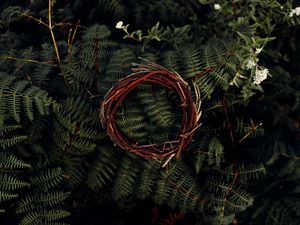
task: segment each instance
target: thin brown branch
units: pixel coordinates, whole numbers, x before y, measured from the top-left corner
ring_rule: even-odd
[[[53,61],[40,61],[32,59],[19,58],[8,56],[4,56],[0,57],[0,59],[7,60],[23,61],[26,62],[31,63],[42,64],[53,65]]]
[[[53,30],[54,26],[52,26],[52,21],[51,17],[52,11],[52,1],[50,0],[48,2],[48,26],[51,36],[55,50],[58,63],[59,66],[61,61],[57,45],[54,34]]]

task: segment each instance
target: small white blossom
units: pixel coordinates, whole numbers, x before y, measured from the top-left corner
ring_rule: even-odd
[[[262,51],[263,48],[256,48],[255,51],[256,56],[258,54]]]
[[[247,59],[246,65],[245,65],[247,70],[252,69],[256,64],[254,60],[253,59],[249,59],[248,61]]]
[[[269,73],[268,69],[264,68],[265,69],[257,69],[253,79],[253,83],[256,85],[259,85],[262,81],[266,79]]]
[[[296,7],[296,8],[291,10],[289,14],[289,17],[293,17],[294,15],[299,16],[300,14],[300,7]]]
[[[220,4],[214,4],[214,9],[216,10],[220,10],[221,8]]]
[[[116,25],[115,27],[118,29],[122,29],[123,25],[123,21],[119,21]]]

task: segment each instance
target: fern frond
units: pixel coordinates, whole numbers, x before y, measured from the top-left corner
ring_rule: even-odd
[[[128,138],[135,141],[142,143],[146,141],[147,132],[145,128],[147,125],[145,116],[144,116],[141,108],[136,106],[131,103],[131,104],[127,105],[124,111],[125,112],[119,111],[116,114],[116,123],[121,132]]]
[[[230,215],[244,210],[249,207],[253,205],[253,198],[245,188],[238,184],[231,182],[234,180],[228,180],[224,177],[216,176],[210,176],[207,181],[207,185],[206,185],[209,189],[211,194],[208,199],[209,203],[214,206],[214,210],[216,214],[216,218],[220,224],[225,224],[226,217]]]
[[[0,128],[0,134],[4,136],[6,134],[8,134],[18,130],[23,127],[19,124],[6,124]]]
[[[75,135],[75,136],[69,133],[69,131],[64,130],[60,130],[65,133],[62,135],[53,134],[54,143],[59,151],[60,152],[56,152],[58,155],[62,153],[65,153],[70,154],[76,156],[80,156],[85,155],[94,151],[96,147],[96,143],[92,142],[87,139],[84,139],[79,137]]]
[[[27,75],[30,74],[32,70],[33,66],[30,62],[29,64],[26,60],[18,60],[14,61],[14,67],[12,67],[12,71],[9,73],[12,75],[22,79],[25,79],[29,77],[31,77]],[[21,51],[15,52],[17,53],[16,57],[18,58],[25,59],[31,59],[35,60],[36,57],[32,47],[27,47],[29,48],[22,49]]]
[[[153,197],[156,203],[160,204],[164,202],[173,207],[177,206],[183,211],[190,210],[194,210],[196,211],[203,207],[204,202],[201,193],[201,189],[198,185],[196,179],[192,177],[189,170],[181,160],[176,161],[168,170],[163,172],[157,181],[154,190],[154,195]]]
[[[157,169],[157,166],[152,162],[146,162],[142,164],[142,170],[139,176],[139,180],[136,181],[139,183],[139,184],[137,188],[136,193],[137,198],[141,199],[145,199],[149,197],[153,191],[155,186],[155,181]]]
[[[15,156],[11,154],[8,154],[4,152],[0,152],[0,166],[5,169],[18,169],[27,168],[31,168],[31,165],[27,163],[20,159],[19,159]]]
[[[7,107],[6,94],[9,90],[9,85],[12,83],[15,78],[11,76],[8,76],[8,74],[1,72],[0,73],[0,115],[6,115],[5,114],[7,110]],[[0,123],[2,126],[4,118],[0,117],[1,119]]]
[[[20,220],[19,224],[22,225],[38,225],[42,223],[42,219],[38,213],[38,212],[33,211],[28,213]]]
[[[98,0],[98,4],[100,8],[104,10],[104,12],[111,14],[114,18],[118,19],[122,19],[124,15],[125,7],[123,5],[121,0]]]
[[[3,11],[1,14],[1,18],[5,25],[8,27],[10,23],[14,21],[18,18],[21,18],[19,17],[20,13],[24,10],[21,7],[17,6],[11,6],[9,7],[8,7],[4,10]]]
[[[30,186],[30,184],[21,180],[18,178],[13,176],[6,173],[2,174],[0,174],[0,189],[6,191],[10,191]]]
[[[10,200],[18,197],[18,194],[9,192],[6,192],[0,191],[0,202]]]
[[[101,146],[99,149],[99,152],[94,161],[92,165],[89,165],[90,167],[86,182],[87,186],[93,189],[101,188],[102,187],[109,181],[111,181],[117,169],[117,167],[114,155],[114,149],[110,149]]]
[[[43,220],[47,221],[47,225],[48,223],[49,222],[56,221],[66,217],[70,216],[70,213],[68,211],[60,209],[53,209],[49,210],[45,210],[40,213],[40,215],[43,219]]]
[[[238,174],[238,178],[240,182],[246,182],[256,180],[262,176],[266,173],[266,169],[264,165],[262,164],[257,163],[255,164],[246,164],[242,163],[237,165]],[[230,166],[226,168],[221,170],[218,170],[218,173],[222,176],[227,178],[225,179],[229,181],[233,179],[234,179],[235,174],[233,171],[233,166]]]
[[[112,196],[114,200],[117,200],[124,199],[129,196],[134,190],[134,188],[136,184],[136,179],[138,175],[139,171],[138,167],[136,167],[134,160],[128,157],[124,157],[121,162],[119,168],[119,169],[116,175],[116,179],[114,180],[114,184],[112,192]]]
[[[162,63],[165,67],[171,71],[177,71],[180,75],[181,73],[181,66],[180,53],[177,51],[173,50],[169,50],[169,51],[164,52],[162,56]]]
[[[203,98],[208,97],[212,94],[217,87],[221,88],[225,90],[228,88],[230,82],[234,77],[238,67],[236,63],[238,56],[238,52],[232,47],[230,43],[225,44],[225,43],[218,41],[213,41],[212,44],[206,45],[205,47],[201,47],[199,50],[200,65],[201,69],[206,68],[212,68],[213,70],[207,74],[198,78],[195,82],[199,87],[203,94],[202,93]]]
[[[80,64],[85,68],[90,69],[95,68],[98,72],[102,72],[106,66],[106,64],[111,54],[112,49],[116,44],[106,39],[110,37],[111,33],[107,27],[102,25],[94,25],[89,28],[82,37],[82,41],[83,40],[79,58],[80,60]]]
[[[182,55],[183,65],[184,67],[182,76],[187,79],[192,78],[197,76],[203,68],[202,66],[203,66],[201,61],[200,54],[199,50],[195,49],[191,50],[189,49],[187,50],[183,50]]]
[[[123,48],[115,51],[108,63],[107,68],[105,72],[105,77],[102,81],[101,93],[105,93],[118,82],[118,80],[130,74],[130,70],[132,63],[134,63],[136,59],[136,57],[132,51],[128,48]]]
[[[29,212],[33,210],[34,209],[41,209],[47,207],[52,207],[57,205],[64,201],[68,196],[70,192],[56,191],[50,191],[52,192],[44,193],[39,193],[32,195],[27,195],[18,201],[17,206],[18,204],[17,212],[21,213],[24,212]]]
[[[32,124],[27,131],[28,138],[28,142],[31,143],[33,143],[42,138],[43,133],[49,125],[51,117],[45,116],[39,115],[41,116],[37,116],[33,119]]]
[[[1,106],[0,106],[2,113],[6,112],[14,118],[16,122],[20,123],[21,117],[21,110],[24,111],[27,118],[31,120],[33,119],[34,112],[36,109],[38,113],[42,115],[46,115],[50,113],[50,109],[55,102],[49,97],[47,92],[35,86],[32,86],[30,82],[25,80],[19,80],[15,77],[5,74],[1,74],[0,79],[0,102]],[[4,109],[5,106],[8,109]]]
[[[173,123],[175,119],[174,118],[172,111],[172,107],[169,102],[168,99],[166,91],[162,90],[163,91],[154,92],[151,87],[150,87],[145,90],[138,92],[137,96],[143,106],[144,111],[149,118],[151,122],[152,122],[156,125],[165,128],[169,127],[174,124]]]
[[[0,145],[3,149],[8,148],[22,142],[28,138],[26,135],[13,135],[15,136],[4,138],[2,139],[1,137],[0,141]]]
[[[234,188],[236,189],[232,189],[230,193],[226,202],[224,203],[227,205],[225,205],[227,212],[233,213],[236,212],[244,211],[247,207],[252,206],[254,200],[252,196],[246,191],[244,189],[238,188]]]
[[[64,110],[61,108],[55,111],[56,115],[56,118],[54,122],[54,130],[57,131],[53,133],[53,139],[58,151],[55,150],[54,154],[58,155],[67,153],[79,156],[87,154],[93,151],[96,147],[96,142],[104,137],[103,131],[100,130],[99,127],[95,128],[92,127],[88,118],[86,118],[86,113],[88,113],[88,109],[84,110],[84,108],[79,112],[75,109],[78,104],[82,107],[86,107],[85,103],[80,102],[80,100],[76,100],[76,105],[71,105],[75,102],[71,99],[69,103],[68,101],[62,106],[65,106]],[[93,136],[89,136],[90,133]]]
[[[62,202],[67,198],[70,193],[69,192],[57,191],[53,191],[49,193],[43,193],[36,197],[36,203],[41,205],[44,206],[53,206],[58,204]]]
[[[70,160],[65,163],[64,172],[69,178],[68,181],[74,186],[78,186],[84,183],[88,175],[88,171],[89,171],[85,166],[86,162],[81,158],[74,160]]]
[[[46,192],[50,190],[51,188],[56,186],[61,182],[63,178],[62,173],[62,169],[58,167],[59,168],[48,169],[44,171],[38,172],[40,173],[36,176],[31,178],[31,181],[32,185],[36,186],[36,187],[44,192]]]
[[[56,112],[60,115],[66,115],[71,118],[78,120],[82,119],[81,120],[85,119],[85,114],[90,112],[90,107],[92,106],[88,105],[87,100],[79,96],[75,96],[77,97],[69,97],[61,104],[61,108],[59,108]],[[77,110],[80,108],[82,110]]]
[[[34,196],[30,195],[26,195],[20,199],[17,203],[16,213],[19,214],[26,212],[29,212],[36,208],[35,207],[34,200],[35,202]]]

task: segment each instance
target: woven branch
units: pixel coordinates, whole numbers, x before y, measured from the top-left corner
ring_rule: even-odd
[[[134,73],[119,81],[117,85],[110,89],[108,93],[105,96],[101,107],[100,118],[103,127],[114,143],[121,147],[121,148],[146,158],[158,159],[174,155],[178,158],[182,150],[186,148],[188,144],[191,140],[196,129],[199,127],[198,122],[200,114],[196,105],[193,101],[189,86],[181,77],[180,75],[169,71],[162,67],[153,63],[147,64],[149,65],[136,64],[137,67],[133,69]],[[139,145],[134,140],[130,140],[123,135],[118,129],[115,120],[115,113],[123,100],[136,87],[144,82],[148,82],[160,85],[177,93],[181,99],[182,115],[181,129],[178,135],[178,139],[170,142],[145,145]]]

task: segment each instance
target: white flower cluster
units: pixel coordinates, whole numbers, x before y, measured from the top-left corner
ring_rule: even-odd
[[[269,70],[266,68],[262,69],[257,69],[255,74],[253,78],[253,83],[257,85],[259,85],[262,81],[266,79],[269,73]]]
[[[214,9],[216,10],[220,10],[221,8],[220,4],[214,4]]]
[[[248,59],[250,60],[247,60],[245,65],[247,70],[252,69],[255,65],[256,67],[256,62],[252,59]]]
[[[115,27],[118,29],[122,29],[123,25],[123,21],[119,21],[116,25]]]
[[[300,14],[300,7],[296,7],[296,8],[291,10],[289,16],[289,17],[293,17],[294,15],[299,16]]]

